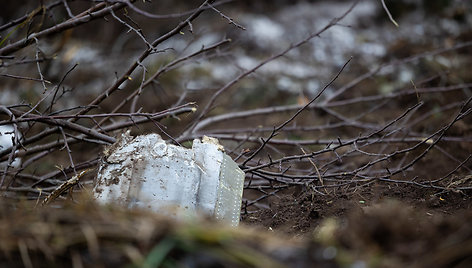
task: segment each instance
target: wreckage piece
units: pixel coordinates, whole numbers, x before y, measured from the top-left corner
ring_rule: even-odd
[[[0,128],[0,152],[6,150],[7,150],[14,146],[15,143],[19,140],[21,141],[22,137],[21,133],[17,132],[17,138],[15,141],[15,130],[13,126],[14,125],[1,125]],[[21,166],[22,160],[20,157],[15,157],[10,164],[8,160],[0,162],[0,169],[3,171],[8,164],[11,169],[12,168],[18,168]],[[18,152],[18,150],[15,151]]]
[[[226,154],[217,139],[204,137],[202,141],[194,139],[192,149],[166,143],[158,134],[151,134],[134,137],[131,137],[128,132],[123,134],[115,144],[105,149],[93,191],[96,199],[103,203],[117,203],[129,207],[149,208],[153,211],[189,215],[200,213],[211,215],[235,226],[239,224],[241,202],[244,182],[244,173],[232,159]]]

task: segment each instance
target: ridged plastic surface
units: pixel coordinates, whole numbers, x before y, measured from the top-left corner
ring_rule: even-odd
[[[126,132],[118,142],[105,150],[97,177],[94,194],[99,201],[105,203],[117,203],[130,207],[148,208],[160,212],[174,214],[178,216],[199,213],[209,214],[234,226],[238,226],[244,179],[244,173],[232,159],[222,151],[222,147],[216,139],[206,137],[201,141],[195,139],[191,150],[178,146],[168,144],[157,134],[144,135],[133,138]]]

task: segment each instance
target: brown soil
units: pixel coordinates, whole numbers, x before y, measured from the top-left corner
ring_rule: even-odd
[[[270,208],[262,209],[255,212],[243,213],[242,220],[246,225],[259,226],[282,233],[298,236],[311,235],[323,220],[334,217],[344,221],[348,218],[348,215],[361,214],[365,209],[390,200],[397,200],[419,211],[424,211],[428,215],[445,215],[456,216],[471,208],[470,196],[465,193],[450,192],[439,194],[435,191],[427,189],[411,187],[403,185],[375,185],[375,186],[362,189],[350,194],[341,194],[331,193],[323,195],[304,189],[294,192],[281,194],[270,199]]]

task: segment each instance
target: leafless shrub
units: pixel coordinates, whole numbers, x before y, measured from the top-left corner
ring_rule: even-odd
[[[227,109],[215,110],[238,93],[234,88],[267,64],[283,57],[336,26],[356,7],[356,0],[350,8],[327,24],[279,52],[262,60],[252,68],[241,70],[237,76],[228,78],[224,84],[212,83],[219,87],[196,91],[181,88],[172,92],[178,98],[166,98],[166,90],[161,90],[165,76],[194,62],[229,57],[232,52],[231,39],[225,38],[194,51],[178,50],[164,43],[184,34],[187,47],[192,45],[199,30],[205,26],[205,22],[194,22],[204,13],[218,17],[223,24],[228,23],[237,30],[244,30],[244,24],[222,12],[219,7],[229,1],[206,1],[186,12],[157,15],[147,11],[147,4],[124,0],[92,1],[81,2],[62,0],[38,6],[24,15],[1,26],[2,43],[0,47],[0,74],[10,87],[38,88],[42,91],[27,102],[0,106],[4,119],[0,125],[14,125],[13,147],[1,149],[0,159],[7,163],[1,171],[1,186],[4,192],[16,193],[15,198],[40,199],[81,171],[95,167],[99,159],[99,146],[115,142],[115,135],[127,127],[139,132],[150,130],[162,133],[172,142],[181,144],[206,135],[220,139],[248,176],[245,188],[257,194],[246,199],[243,210],[289,187],[304,187],[315,194],[325,195],[340,192],[353,192],[362,187],[380,183],[402,184],[442,191],[464,191],[472,189],[466,179],[453,179],[456,173],[471,171],[468,165],[471,154],[454,152],[459,148],[470,147],[472,136],[449,133],[460,122],[470,122],[470,83],[436,82],[438,76],[428,77],[389,93],[362,94],[363,83],[374,78],[384,69],[414,63],[426,58],[472,46],[470,41],[401,59],[395,59],[361,75],[349,77],[346,70],[354,59],[346,59],[345,63],[313,98],[297,104],[287,104],[234,111]],[[105,77],[96,91],[78,92],[74,86],[64,86],[68,79],[83,66],[74,63],[54,77],[47,72],[57,57],[66,58],[64,46],[70,35],[69,31],[93,23],[107,31],[123,31],[132,45],[120,47],[118,37],[107,50],[116,62],[112,69],[122,69],[115,77]],[[430,169],[427,175],[416,167],[432,153],[449,163],[448,171],[422,163],[421,169]],[[145,32],[143,24],[162,23],[174,26],[153,38],[154,32]],[[441,125],[424,126],[439,114],[449,119]],[[448,95],[440,107],[430,104],[432,99]],[[335,88],[334,94],[323,98],[323,93],[328,87]],[[13,167],[12,163],[18,156],[24,160],[20,167]],[[125,50],[132,48],[135,54],[125,54]],[[159,98],[169,100],[163,106]],[[155,92],[157,87],[158,95],[152,95],[146,91]],[[154,96],[157,101],[148,100],[149,96]],[[136,47],[144,47],[138,53]]]

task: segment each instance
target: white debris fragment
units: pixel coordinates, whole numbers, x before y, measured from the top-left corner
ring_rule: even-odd
[[[139,207],[167,213],[171,212],[187,214],[193,214],[197,212],[205,213],[227,222],[234,226],[238,225],[244,180],[244,174],[230,157],[224,153],[224,149],[215,138],[204,137],[202,141],[195,139],[191,150],[179,146],[168,144],[157,134],[144,135],[133,138],[127,132],[113,145],[106,149],[99,170],[94,191],[94,195],[100,202],[107,203],[115,202],[129,207]]]
[[[15,133],[14,127],[11,125],[1,125],[0,128],[0,152],[9,149],[14,145]],[[20,157],[16,157],[10,164],[11,169],[12,168],[17,168],[21,166],[22,161]],[[0,169],[3,171],[7,164],[7,161],[2,161],[4,162],[0,162]],[[17,133],[18,137],[17,137],[19,141],[22,138],[21,133]]]

